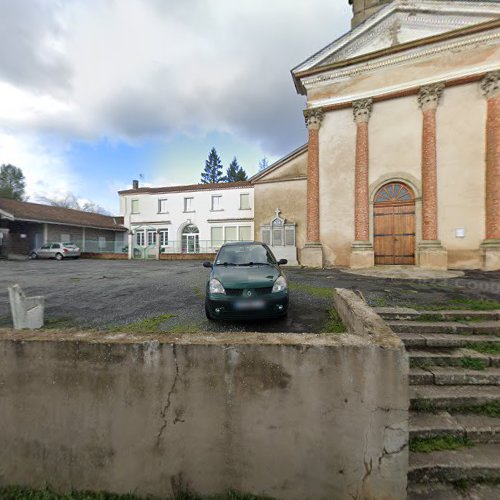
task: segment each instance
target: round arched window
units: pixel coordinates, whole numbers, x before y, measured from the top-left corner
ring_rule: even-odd
[[[405,203],[413,201],[414,197],[413,193],[409,187],[402,183],[398,182],[394,182],[384,186],[379,190],[375,196],[374,203],[378,204],[381,203]]]
[[[198,227],[193,224],[188,224],[190,225],[185,226],[183,230],[183,234],[198,234],[199,232],[199,231]]]

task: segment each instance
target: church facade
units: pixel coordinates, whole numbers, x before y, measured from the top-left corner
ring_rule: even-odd
[[[255,230],[258,239],[261,198],[284,203],[280,208],[284,216],[297,223],[297,244],[300,263],[306,266],[319,267],[339,265],[360,268],[376,265],[413,265],[437,269],[451,268],[499,270],[500,264],[500,2],[472,1],[399,0],[391,1],[352,0],[354,14],[352,30],[292,70],[296,90],[308,99],[304,114],[309,136],[308,146],[251,180],[256,187]]]

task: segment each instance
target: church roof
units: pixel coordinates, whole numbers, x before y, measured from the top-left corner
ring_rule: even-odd
[[[500,19],[500,1],[496,0],[485,1],[417,0],[396,0],[386,6],[344,35],[322,49],[292,70],[292,73],[298,93],[305,94],[305,90],[301,81],[302,77],[321,72],[342,63],[355,62],[370,56],[384,55],[389,51],[403,49],[419,41],[433,41],[441,35],[450,34],[489,22]]]

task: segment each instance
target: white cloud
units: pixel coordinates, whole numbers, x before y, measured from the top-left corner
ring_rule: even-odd
[[[301,143],[305,134],[300,112],[304,104],[302,98],[296,96],[289,72],[292,67],[348,29],[349,7],[347,1],[321,0],[75,0],[68,2],[45,0],[0,0],[0,18],[7,21],[11,35],[7,50],[0,50],[0,119],[3,124],[29,130],[52,131],[78,138],[116,137],[134,141],[146,136],[166,136],[174,132],[196,133],[227,132],[261,144],[271,154],[279,154]]]
[[[52,198],[64,198],[68,193],[77,190],[78,179],[72,172],[66,162],[63,148],[29,134],[13,134],[0,130],[0,162],[14,165],[21,168],[25,176],[27,187],[26,194],[30,197],[30,201],[36,202],[38,197],[45,196]]]

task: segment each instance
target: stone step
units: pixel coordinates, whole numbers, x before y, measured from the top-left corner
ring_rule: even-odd
[[[487,321],[496,321],[500,320],[500,310],[484,311],[458,310],[445,310],[435,311],[429,310],[419,311],[409,308],[378,307],[374,309],[384,320],[418,320],[425,317],[425,321],[432,320],[440,321],[445,320],[451,321],[462,320],[476,320],[481,319]]]
[[[409,333],[405,332],[397,334],[402,340],[406,347],[465,347],[470,345],[486,343],[498,346],[500,346],[500,337],[492,335],[469,335],[429,333]]]
[[[412,412],[410,415],[410,439],[415,438],[429,438],[445,436],[451,436],[468,439],[472,443],[500,443],[500,419],[479,415],[451,415],[447,412],[435,414]]]
[[[461,322],[450,322],[446,321],[438,322],[416,321],[387,321],[387,323],[394,332],[399,333],[443,333],[481,335],[500,334],[500,321],[482,321],[465,323]]]
[[[450,482],[457,481],[500,481],[500,446],[496,444],[481,444],[475,446],[454,451],[439,451],[428,453],[410,453],[410,461],[408,475],[408,480],[412,483]]]
[[[464,490],[457,489],[453,484],[437,482],[424,484],[414,483],[408,483],[408,493],[407,500],[492,500],[500,498],[500,485],[490,484],[471,484]]]
[[[496,386],[447,386],[425,385],[418,385],[416,386],[410,386],[410,408],[412,411],[427,412],[433,412],[437,410],[441,410],[460,409],[462,407],[486,405],[484,404],[500,403],[500,389]]]
[[[484,370],[474,370],[458,367],[450,367],[430,366],[426,368],[411,368],[409,376],[410,381],[410,385],[493,385],[500,386],[500,368],[491,367]]]
[[[410,360],[410,366],[413,368],[427,368],[431,366],[454,366],[475,369],[474,363],[478,364],[478,369],[483,369],[489,367],[500,367],[500,355],[491,355],[479,353],[471,349],[459,348],[446,348],[420,349],[409,348],[407,349]]]

